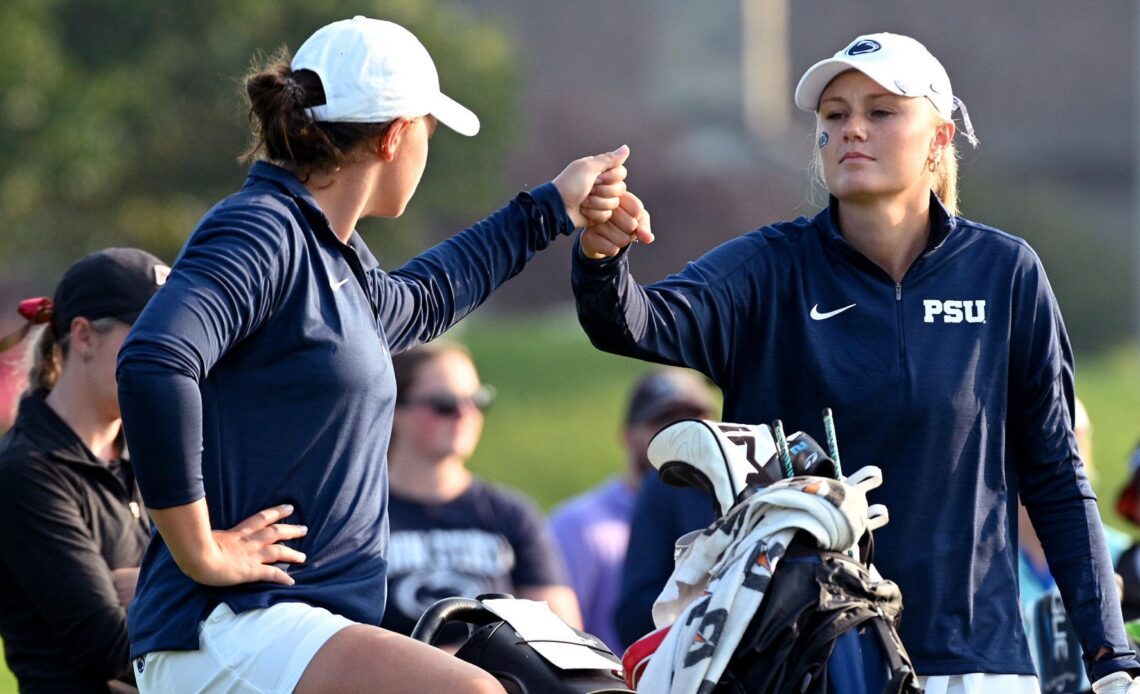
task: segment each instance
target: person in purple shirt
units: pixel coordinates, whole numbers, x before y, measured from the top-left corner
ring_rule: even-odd
[[[655,474],[647,457],[648,441],[664,426],[683,418],[710,418],[716,407],[709,386],[696,374],[679,369],[652,369],[638,380],[630,396],[622,432],[622,442],[626,455],[626,465],[622,474],[562,503],[551,512],[549,526],[566,562],[572,586],[578,597],[585,631],[598,637],[616,653],[621,654],[626,645],[616,629],[615,616],[637,494],[647,474]]]
[[[378,627],[385,607],[388,539],[387,451],[397,395],[390,356],[437,337],[486,300],[495,288],[522,270],[534,253],[579,227],[609,219],[633,229],[636,214],[615,210],[624,187],[626,149],[574,161],[551,183],[522,194],[487,218],[390,272],[382,271],[355,228],[362,217],[398,217],[409,203],[425,169],[431,135],[440,121],[465,136],[477,133],[479,118],[441,92],[435,66],[426,50],[408,30],[389,22],[359,17],[327,25],[309,38],[290,61],[275,61],[245,79],[254,129],[253,166],[245,186],[210,210],[188,238],[157,301],[149,304],[124,344],[117,364],[123,419],[143,498],[157,529],[146,552],[128,625],[136,680],[141,691],[412,691],[502,692],[492,675],[420,642]]]

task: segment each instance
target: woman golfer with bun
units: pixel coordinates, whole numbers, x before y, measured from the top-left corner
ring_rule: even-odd
[[[805,73],[794,93],[797,107],[817,113],[817,163],[831,197],[818,216],[774,224],[731,240],[663,281],[640,287],[627,270],[627,231],[602,225],[582,233],[572,272],[580,318],[593,343],[607,351],[698,369],[724,389],[726,421],[770,422],[776,418],[823,441],[821,407],[833,408],[845,466],[879,465],[885,480],[874,501],[887,504],[892,521],[877,533],[876,566],[902,588],[906,606],[900,633],[928,692],[1039,692],[1020,617],[1017,566],[1017,501],[1025,501],[1080,637],[1092,683],[1098,692],[1127,690],[1138,664],[1125,636],[1096,503],[1079,457],[1073,431],[1073,360],[1064,324],[1039,259],[1022,239],[958,216],[954,110],[960,107],[943,66],[914,38],[885,33],[861,36]],[[966,109],[960,109],[967,138],[975,142]]]
[[[145,556],[129,623],[134,671],[143,692],[194,691],[502,691],[493,677],[430,646],[378,628],[384,608],[387,541],[386,454],[396,398],[390,355],[435,338],[479,305],[559,235],[610,217],[624,191],[626,149],[574,161],[551,183],[522,194],[489,217],[389,273],[382,271],[354,228],[363,216],[399,217],[424,172],[430,138],[438,121],[467,136],[479,130],[477,116],[441,93],[435,67],[425,48],[404,27],[361,17],[329,24],[308,38],[289,63],[274,64],[246,79],[256,137],[254,162],[244,187],[208,212],[180,251],[165,289],[134,327],[117,366],[125,425],[144,499],[158,531]],[[619,211],[613,223],[632,229],[634,216]]]

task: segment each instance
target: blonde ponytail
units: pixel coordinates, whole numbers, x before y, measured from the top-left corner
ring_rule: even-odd
[[[958,150],[952,141],[945,149],[934,169],[931,189],[938,197],[951,215],[957,216],[959,212],[958,207]]]

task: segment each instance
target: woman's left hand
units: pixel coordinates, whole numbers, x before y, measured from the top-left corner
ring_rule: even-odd
[[[620,204],[622,195],[626,192],[625,180],[627,172],[623,164],[629,155],[630,149],[625,145],[611,152],[582,158],[570,163],[553,181],[561,196],[568,213],[576,228],[608,221]]]

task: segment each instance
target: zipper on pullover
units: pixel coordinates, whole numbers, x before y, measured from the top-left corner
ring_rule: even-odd
[[[900,363],[905,365],[906,357],[906,351],[903,309],[901,301],[902,297],[902,282],[895,282],[896,316],[896,326],[898,334],[899,351]]]

